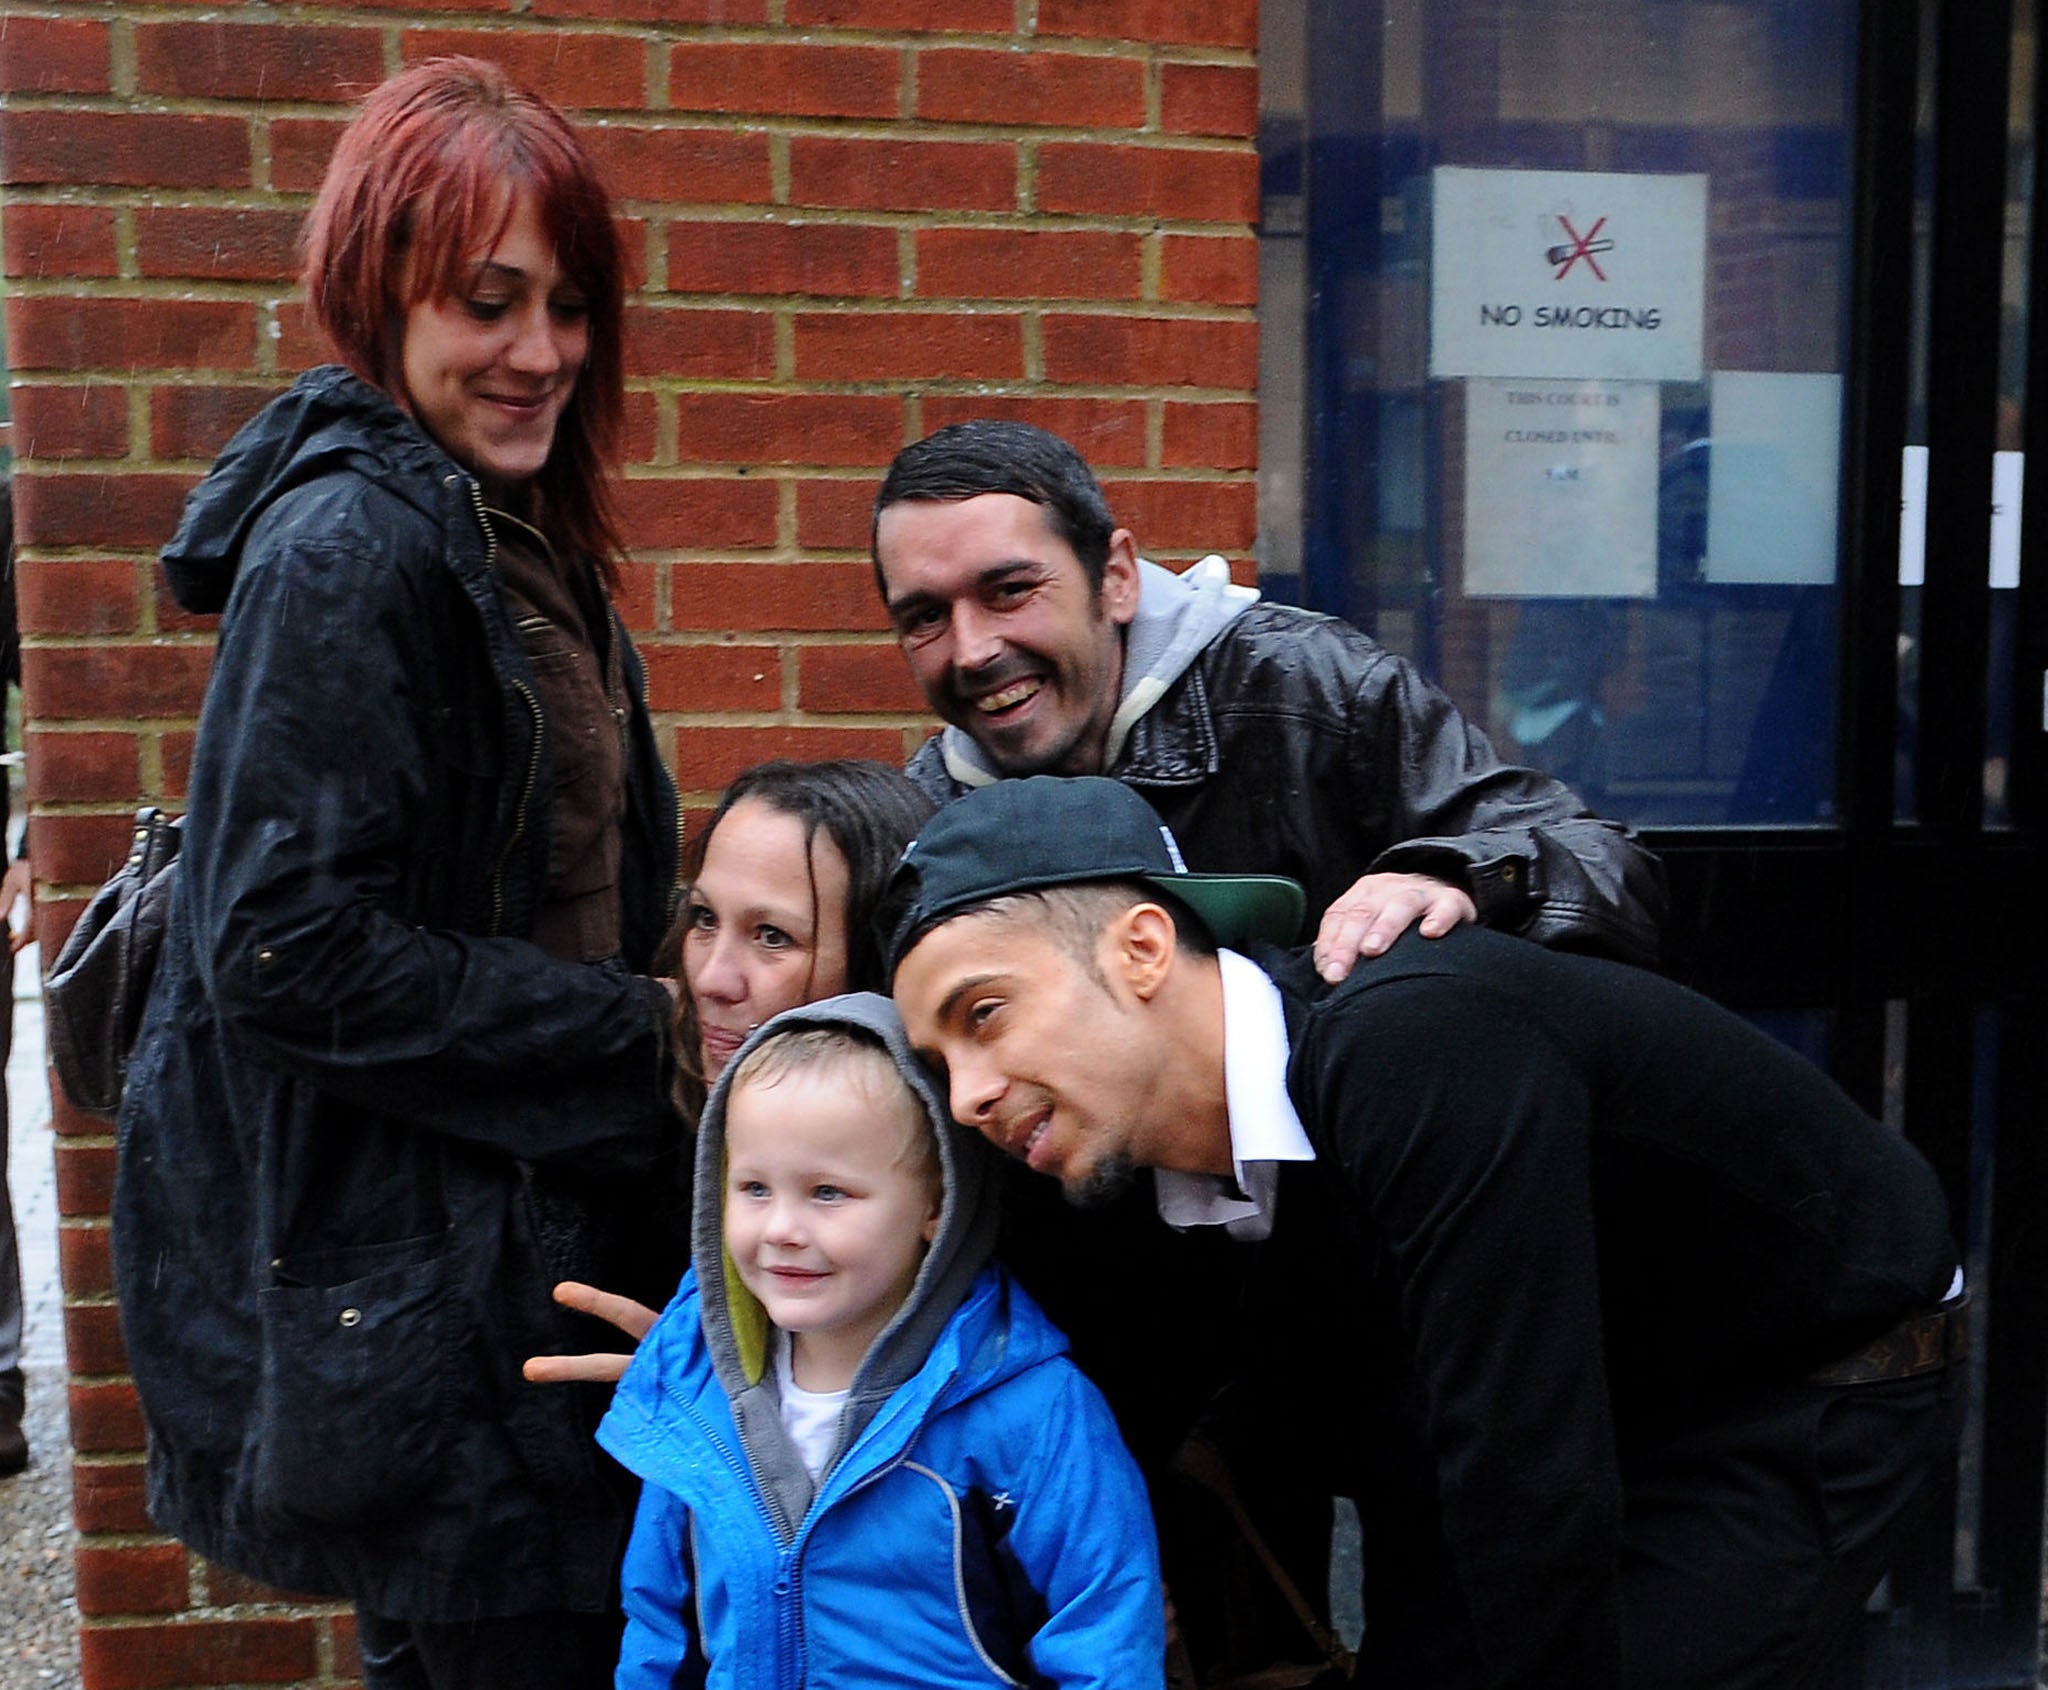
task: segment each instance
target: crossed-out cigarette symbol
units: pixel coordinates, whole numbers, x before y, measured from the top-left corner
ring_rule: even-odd
[[[1614,240],[1597,238],[1607,219],[1604,215],[1594,222],[1583,236],[1576,231],[1567,217],[1558,213],[1558,222],[1570,238],[1570,244],[1558,244],[1548,248],[1545,255],[1547,263],[1561,266],[1553,280],[1562,280],[1576,263],[1583,260],[1601,282],[1607,279],[1593,254],[1613,250]]]

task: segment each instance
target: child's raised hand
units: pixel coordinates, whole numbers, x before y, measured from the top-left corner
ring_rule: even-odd
[[[657,1312],[636,1301],[577,1282],[565,1281],[554,1287],[554,1298],[562,1306],[603,1320],[627,1334],[637,1345],[658,1319]],[[601,1352],[591,1354],[529,1357],[521,1369],[527,1381],[541,1383],[586,1382],[611,1383],[621,1379],[631,1358],[627,1353]]]

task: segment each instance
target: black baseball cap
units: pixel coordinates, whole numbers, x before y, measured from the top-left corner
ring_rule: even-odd
[[[1300,884],[1281,876],[1190,873],[1170,832],[1142,797],[1122,783],[1104,777],[1005,779],[968,793],[937,811],[907,848],[880,900],[874,923],[889,975],[924,933],[956,911],[1010,894],[1066,884],[1118,880],[1142,881],[1177,901],[1202,922],[1219,945],[1236,948],[1257,940],[1284,945],[1297,941],[1307,903]]]

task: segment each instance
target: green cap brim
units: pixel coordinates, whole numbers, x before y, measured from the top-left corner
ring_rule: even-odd
[[[1188,907],[1203,923],[1219,945],[1235,950],[1258,941],[1285,948],[1299,943],[1307,904],[1302,886],[1289,878],[1262,875],[1146,875],[1145,881]]]

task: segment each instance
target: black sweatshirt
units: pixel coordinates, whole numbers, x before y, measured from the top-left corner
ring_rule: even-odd
[[[1735,1015],[1660,977],[1466,926],[1440,941],[1408,936],[1332,990],[1298,957],[1270,951],[1259,958],[1283,989],[1293,1049],[1288,1084],[1318,1159],[1285,1170],[1274,1238],[1259,1250],[1268,1360],[1310,1380],[1303,1413],[1330,1449],[1341,1488],[1435,1495],[1453,1592],[1444,1611],[1469,1614],[1469,1637],[1445,1643],[1497,1684],[1585,1687],[1613,1683],[1619,1666],[1615,1566],[1628,1452],[1708,1417],[1732,1387],[1797,1378],[1943,1299],[1957,1262],[1939,1182],[1919,1154],[1856,1107],[1824,1074]]]

